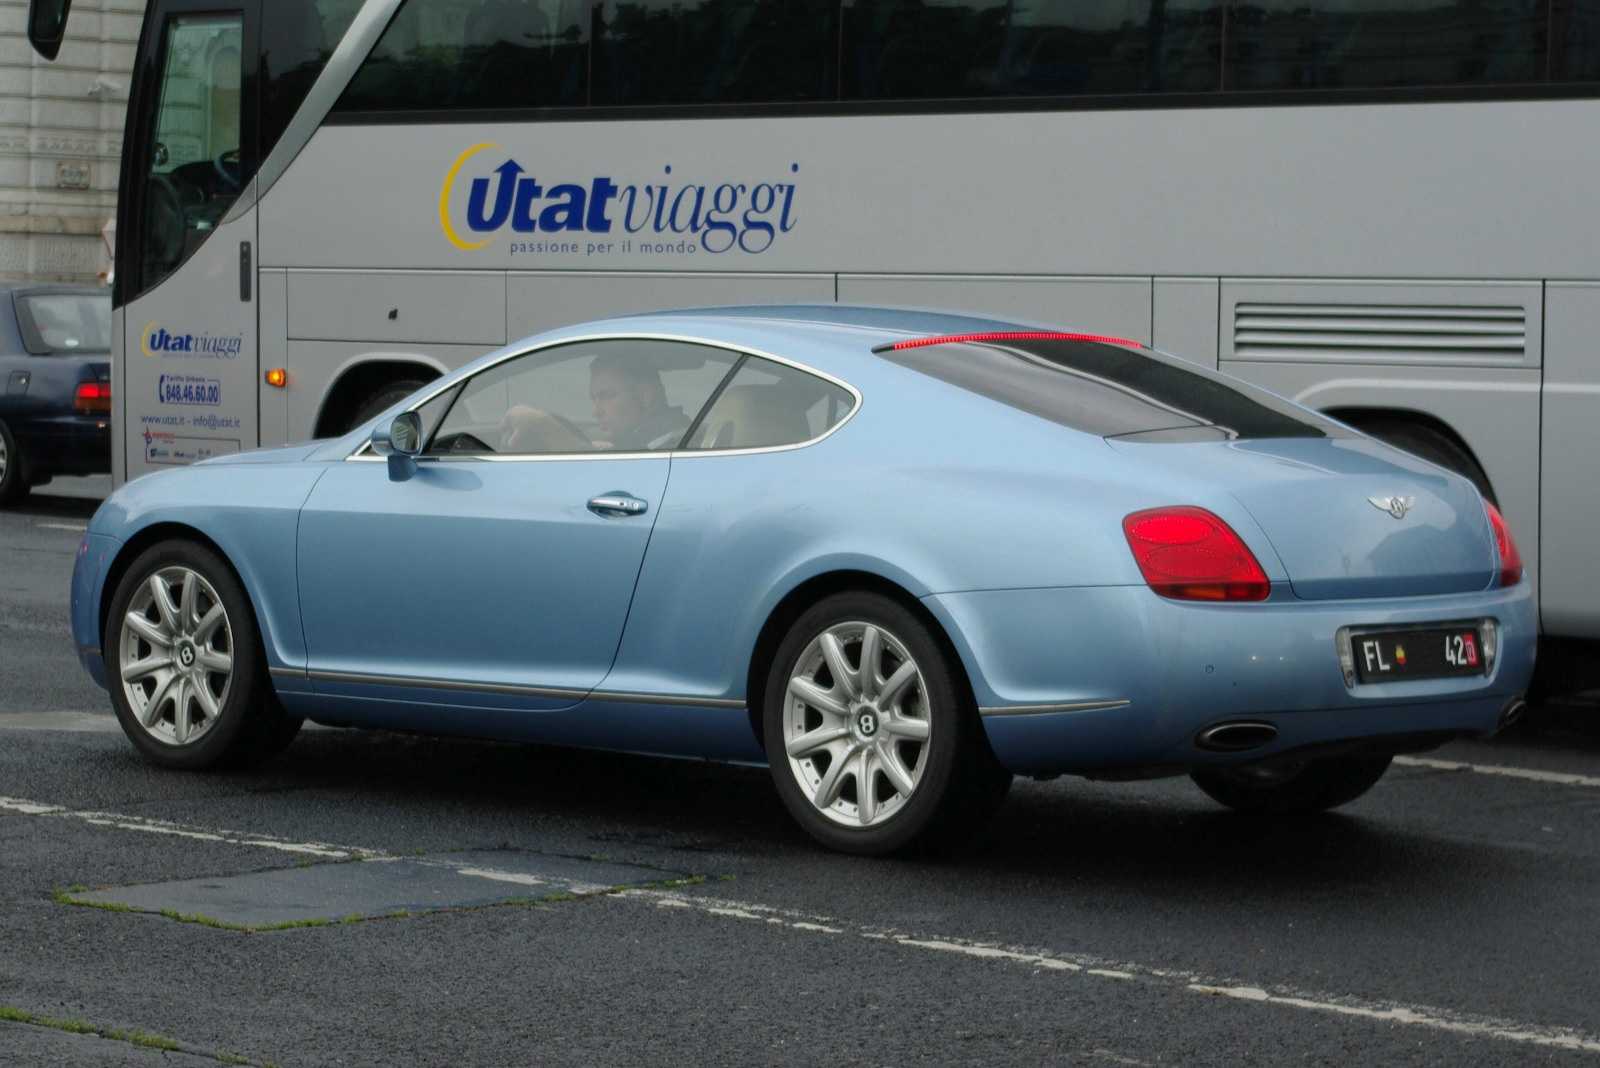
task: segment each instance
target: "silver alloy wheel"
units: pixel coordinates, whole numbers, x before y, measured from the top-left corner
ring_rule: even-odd
[[[923,675],[903,643],[893,634],[870,623],[855,621],[833,625],[813,639],[798,656],[787,685],[781,735],[793,777],[816,811],[834,823],[849,827],[872,827],[892,819],[913,796],[923,772],[931,727]]]
[[[124,696],[143,729],[153,738],[168,745],[187,746],[201,739],[216,723],[229,692],[234,670],[233,634],[217,591],[203,575],[186,567],[171,566],[151,574],[132,597],[120,630],[118,665]]]
[[[0,433],[0,484],[3,484],[9,463],[9,452],[4,435]]]

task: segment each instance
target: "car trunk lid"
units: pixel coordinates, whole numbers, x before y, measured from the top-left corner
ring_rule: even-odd
[[[1112,441],[1115,447],[1235,499],[1258,525],[1286,571],[1295,596],[1310,600],[1446,594],[1485,589],[1492,581],[1499,562],[1494,534],[1480,496],[1467,480],[1367,438],[1280,438],[1223,442],[1153,444]]]

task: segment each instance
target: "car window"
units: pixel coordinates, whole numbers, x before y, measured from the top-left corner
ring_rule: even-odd
[[[854,408],[854,396],[846,389],[806,372],[765,359],[750,357],[742,364],[691,435],[686,447],[693,449],[752,448],[794,444],[818,438],[844,418]]]
[[[1099,436],[1166,442],[1267,438],[1348,436],[1349,430],[1248,384],[1182,360],[1134,345],[1062,335],[1018,334],[907,343],[875,350],[889,360],[1062,425]]]
[[[111,299],[108,291],[104,293],[33,293],[16,295],[15,302],[19,324],[29,351],[39,355],[85,352],[109,352],[111,336]]]
[[[688,343],[638,339],[619,339],[571,344],[530,353],[502,362],[473,377],[464,385],[430,443],[429,454],[500,454],[529,455],[670,450],[679,447],[696,417],[739,359],[736,352]]]

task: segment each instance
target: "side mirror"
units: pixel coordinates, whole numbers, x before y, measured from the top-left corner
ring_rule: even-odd
[[[47,61],[56,59],[64,37],[65,28],[69,13],[71,0],[30,0],[28,15],[28,37],[36,52]]]
[[[390,478],[395,481],[402,481],[410,477],[416,470],[415,457],[420,454],[422,445],[422,426],[420,416],[415,412],[404,412],[397,416],[386,426],[380,425],[372,433],[370,445],[374,453],[387,458]]]

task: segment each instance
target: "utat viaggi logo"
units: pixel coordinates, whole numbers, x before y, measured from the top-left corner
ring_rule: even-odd
[[[658,181],[624,183],[609,175],[574,180],[577,176],[529,169],[494,143],[481,143],[464,151],[449,168],[439,195],[440,224],[448,241],[464,251],[486,248],[508,229],[514,237],[507,243],[509,255],[549,253],[584,256],[605,255],[644,256],[678,253],[762,254],[797,226],[798,164],[789,164],[783,180],[685,181],[674,178],[672,165],[664,165]]]
[[[243,343],[243,334],[225,335],[171,330],[154,321],[146,327],[141,336],[141,350],[147,356],[173,356],[197,358],[234,359],[240,355]]]

